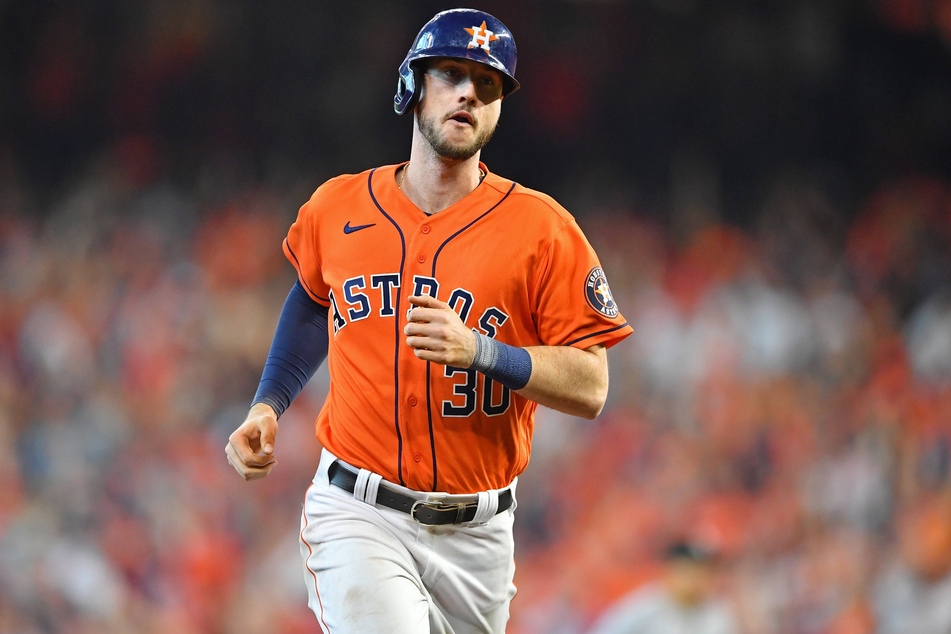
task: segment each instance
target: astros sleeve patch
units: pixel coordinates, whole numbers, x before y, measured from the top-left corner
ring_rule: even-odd
[[[585,283],[585,296],[589,306],[604,316],[612,319],[618,316],[619,310],[615,302],[603,270],[600,266],[593,267],[587,277]]]

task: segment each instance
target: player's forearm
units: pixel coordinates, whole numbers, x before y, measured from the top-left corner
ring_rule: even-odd
[[[604,405],[608,390],[608,370],[606,352],[603,346],[581,349],[564,346],[540,346],[527,348],[532,360],[532,372],[528,384],[517,393],[544,406],[572,415],[592,419],[599,415]]]
[[[279,417],[302,390],[326,357],[328,351],[327,324],[327,310],[311,299],[298,280],[288,295],[279,319],[257,391],[251,404],[267,404]]]

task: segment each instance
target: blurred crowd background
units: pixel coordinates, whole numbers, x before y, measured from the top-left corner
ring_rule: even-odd
[[[553,195],[576,216],[600,255],[618,303],[637,334],[611,351],[611,394],[603,415],[593,423],[540,411],[532,463],[518,486],[516,596],[510,633],[583,633],[616,599],[659,578],[665,547],[684,538],[717,552],[716,594],[733,611],[741,634],[929,634],[951,630],[951,0],[640,0],[480,3],[517,35],[521,91],[505,102],[500,130],[482,156],[492,170]],[[324,369],[281,420],[278,467],[266,480],[245,484],[227,465],[222,448],[253,395],[283,298],[294,280],[279,245],[300,204],[325,178],[407,158],[412,123],[391,113],[397,67],[419,27],[446,3],[174,0],[0,1],[0,633],[316,633],[306,602],[297,545],[300,503],[319,454],[311,424],[327,387]]]

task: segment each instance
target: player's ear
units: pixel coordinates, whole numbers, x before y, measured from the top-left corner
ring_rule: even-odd
[[[418,126],[422,101],[419,99],[413,109],[414,120],[418,128]]]

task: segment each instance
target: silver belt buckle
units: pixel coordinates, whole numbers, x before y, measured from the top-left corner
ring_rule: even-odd
[[[417,500],[412,505],[410,515],[418,523],[422,525],[431,525],[420,520],[417,516],[417,510],[421,507],[423,507],[437,511],[449,511],[455,509],[456,513],[456,517],[453,523],[457,524],[461,523],[466,509],[468,505],[467,503],[447,503],[436,501]]]

